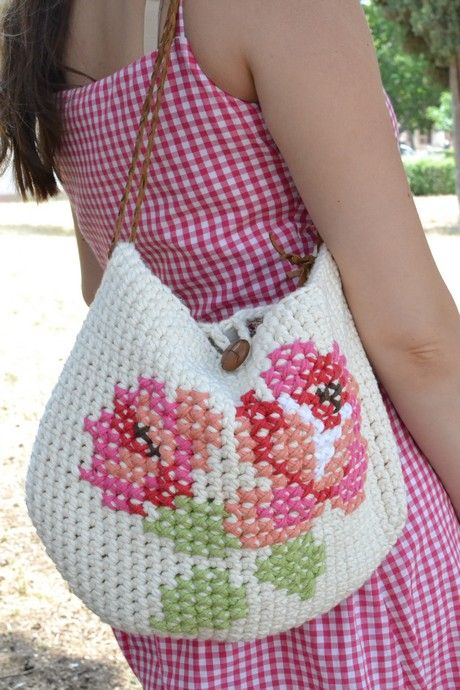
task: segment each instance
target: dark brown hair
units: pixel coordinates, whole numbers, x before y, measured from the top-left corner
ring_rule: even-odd
[[[62,127],[55,101],[55,92],[65,87],[64,70],[79,72],[62,64],[62,57],[67,36],[72,0],[9,0],[1,18],[0,97],[0,171],[4,171],[11,160],[17,188],[24,201],[30,194],[36,201],[43,201],[58,193],[57,178],[59,178],[55,165],[55,156],[62,134]]]

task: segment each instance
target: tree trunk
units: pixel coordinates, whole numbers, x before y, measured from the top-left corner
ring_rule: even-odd
[[[453,57],[449,70],[450,85],[452,93],[453,103],[454,127],[454,133],[453,138],[456,162],[456,185],[457,195],[460,205],[460,53]],[[458,223],[460,229],[460,207],[459,209]]]

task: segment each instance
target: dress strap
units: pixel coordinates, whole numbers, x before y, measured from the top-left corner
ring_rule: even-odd
[[[146,0],[145,6],[144,23],[144,53],[147,54],[152,53],[158,49],[159,41],[159,11],[160,5],[159,0]]]
[[[163,4],[160,0],[146,0],[144,18],[144,54],[150,54],[158,50],[160,38],[159,33],[160,15],[160,11]],[[179,4],[177,17],[176,18],[175,35],[185,36],[184,27],[182,0]]]

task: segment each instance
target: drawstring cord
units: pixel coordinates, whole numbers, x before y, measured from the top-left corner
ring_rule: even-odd
[[[273,233],[269,233],[270,240],[274,248],[281,257],[293,265],[297,266],[297,269],[290,271],[286,274],[288,278],[298,278],[298,287],[303,286],[307,281],[316,258],[316,255],[301,255],[285,252],[274,237]]]

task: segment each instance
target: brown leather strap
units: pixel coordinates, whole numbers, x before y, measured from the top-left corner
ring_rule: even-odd
[[[151,118],[151,126],[148,137],[147,148],[142,167],[139,188],[137,193],[136,204],[129,238],[129,242],[135,242],[137,234],[141,208],[144,197],[149,167],[159,115],[166,77],[170,59],[171,48],[175,35],[176,19],[180,0],[170,0],[167,16],[150,81],[149,88],[143,106],[132,159],[124,192],[121,200],[114,233],[108,254],[109,259],[120,237],[128,200],[141,150],[144,134],[151,108],[156,83],[159,76],[156,100]]]

